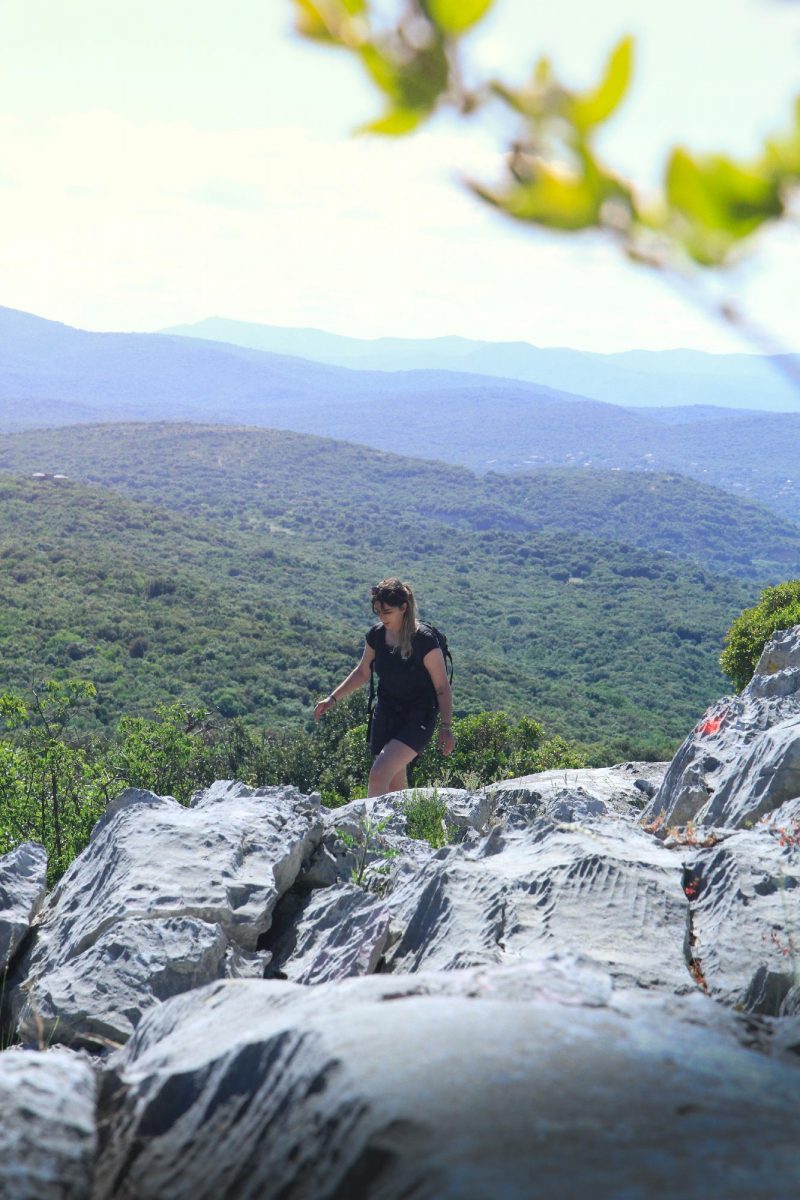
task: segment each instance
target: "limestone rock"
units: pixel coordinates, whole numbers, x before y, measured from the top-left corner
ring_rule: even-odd
[[[800,796],[800,626],[776,633],[765,647],[751,682],[739,695],[724,697],[708,710],[675,756],[660,788],[643,815],[650,821],[658,819],[668,826],[689,823],[725,827],[745,827],[786,802]]]
[[[80,954],[48,969],[32,985],[20,990],[24,998],[17,1020],[18,1034],[28,1046],[36,1043],[38,1036],[51,1036],[60,1043],[89,1045],[95,1048],[119,1045],[128,1038],[147,1009],[161,1000],[224,976],[229,943],[220,925],[187,918],[117,920]]]
[[[42,904],[46,890],[47,856],[44,846],[29,842],[20,845],[0,859],[0,980]]]
[[[255,1200],[260,1197],[379,1200],[483,1200],[625,1195],[655,1198],[724,1196],[729,1200],[795,1195],[800,1187],[796,1113],[800,1099],[800,1073],[795,1066],[746,1048],[715,1018],[713,1002],[697,994],[687,1006],[658,1002],[636,993],[566,1005],[541,993],[542,970],[532,962],[526,969],[480,972],[451,972],[448,994],[420,992],[426,976],[356,979],[310,989],[266,981],[222,982],[167,1002],[147,1015],[128,1044],[107,1066],[101,1104],[105,1132],[93,1200]],[[331,1004],[333,989],[347,991],[347,1005]],[[536,980],[527,993],[520,976],[527,968]],[[516,988],[491,986],[515,974]]]
[[[95,1076],[91,1066],[69,1051],[55,1050],[42,1053],[14,1048],[0,1054],[0,1195],[5,1200],[85,1200],[90,1195],[97,1144],[95,1121]]]
[[[145,1009],[170,994],[214,980],[223,972],[240,975],[249,956],[252,972],[262,973],[265,956],[257,961],[258,940],[269,929],[273,908],[312,855],[323,833],[318,802],[290,788],[253,789],[225,781],[197,796],[193,807],[185,808],[172,799],[134,790],[121,794],[98,824],[85,851],[75,860],[49,898],[38,923],[34,944],[15,969],[12,1006],[22,1019],[21,1033],[31,1040],[33,1026],[43,1021],[46,1036],[70,1045],[125,1041]]]
[[[682,992],[695,988],[685,955],[688,904],[683,892],[681,860],[640,829],[613,816],[594,815],[593,810],[600,802],[582,792],[556,793],[547,804],[552,816],[522,804],[485,838],[441,851],[415,872],[392,878],[385,900],[391,911],[392,943],[386,953],[386,970],[402,972],[518,962],[555,950],[585,954],[605,965],[617,983]]]
[[[510,804],[540,805],[559,792],[580,790],[603,802],[607,810],[629,818],[643,808],[661,784],[669,763],[625,762],[612,767],[551,770],[499,782],[488,786],[485,791],[495,805],[502,804],[506,810]]]
[[[712,997],[748,1011],[774,1015],[795,1010],[800,956],[800,831],[791,824],[798,805],[797,800],[771,814],[772,820],[732,834],[711,847],[699,849],[686,857],[685,887],[690,898],[692,953]]]
[[[277,908],[273,928],[277,935],[273,940],[272,930],[264,942],[273,957],[267,972],[304,984],[318,984],[351,976],[368,974],[375,970],[387,941],[389,929],[389,915],[385,905],[378,899],[354,884],[340,884],[301,895],[289,893]]]

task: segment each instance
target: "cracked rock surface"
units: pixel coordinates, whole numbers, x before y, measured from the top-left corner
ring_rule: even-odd
[[[563,792],[553,795],[539,816],[520,808],[514,823],[494,827],[486,838],[452,848],[402,880],[387,898],[397,939],[386,955],[387,969],[401,972],[435,968],[448,971],[460,967],[517,962],[555,949],[586,954],[605,964],[619,984],[664,988],[679,992],[693,988],[684,957],[686,906],[680,861],[642,830],[603,813],[586,793]],[[565,821],[550,816],[550,811],[570,818]]]
[[[325,1197],[505,1198],[603,1196],[670,1197],[679,1192],[690,1197],[723,1195],[729,1200],[795,1193],[800,1185],[796,1111],[800,1095],[800,1073],[794,1066],[745,1047],[724,1024],[715,1028],[713,1001],[697,996],[692,1018],[630,992],[615,994],[587,969],[585,995],[578,979],[566,1004],[558,969],[548,996],[548,965],[541,962],[511,969],[439,974],[427,992],[428,975],[348,980],[345,1004],[332,1002],[331,985],[302,989],[289,983],[222,982],[168,1002],[147,1016],[125,1049],[108,1065],[106,1121],[94,1197],[184,1200]]]
[[[747,1011],[775,1015],[800,1011],[797,980],[800,925],[800,847],[780,835],[799,805],[795,802],[773,812],[771,823],[761,823],[751,830],[738,830],[711,847],[700,848],[684,857],[691,896],[693,944],[710,996]]]
[[[0,858],[0,980],[26,934],[44,899],[46,889],[47,855],[44,847],[36,843],[27,842],[17,846],[14,850]]]
[[[97,1146],[95,1111],[96,1081],[92,1066],[67,1050],[54,1050],[42,1053],[11,1048],[0,1054],[0,1193],[5,1200],[86,1200],[91,1191]]]
[[[323,832],[318,803],[291,788],[253,789],[223,781],[197,795],[190,809],[170,798],[130,789],[115,800],[95,827],[89,846],[68,869],[39,916],[31,948],[17,965],[11,984],[11,1003],[23,1039],[32,1044],[37,1037],[69,1044],[93,1046],[125,1041],[147,1008],[169,996],[226,975],[263,974],[264,958],[257,955],[258,939],[269,928],[274,907],[315,849]]]
[[[764,648],[752,680],[739,695],[722,698],[709,709],[680,748],[645,814],[649,821],[660,817],[666,825],[696,824],[726,827],[745,827],[800,795],[800,626],[776,633]]]
[[[412,836],[406,792],[331,809],[289,787],[256,789],[223,780],[197,794],[188,810],[170,798],[129,790],[110,806],[92,838],[17,944],[8,979],[18,1031],[30,1045],[64,1042],[93,1052],[98,1090],[85,1060],[67,1051],[0,1053],[0,1100],[4,1060],[35,1083],[47,1062],[62,1062],[93,1088],[65,1080],[62,1094],[88,1097],[87,1135],[73,1133],[85,1195],[93,1200],[455,1200],[631,1198],[756,1200],[800,1194],[797,1113],[800,1109],[800,797],[791,768],[800,663],[794,660],[799,629],[778,637],[738,710],[721,701],[725,719],[705,718],[671,765],[627,763],[611,768],[544,773],[474,791],[438,789],[445,844],[436,849]],[[25,1146],[24,1102],[3,1134]],[[786,750],[772,776],[765,765],[779,742]],[[702,822],[681,826],[681,813]]]

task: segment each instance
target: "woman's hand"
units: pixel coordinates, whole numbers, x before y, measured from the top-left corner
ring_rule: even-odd
[[[335,705],[336,701],[330,696],[329,696],[319,701],[315,707],[313,716],[315,721],[318,721],[329,709]]]
[[[452,752],[455,746],[455,739],[451,727],[441,725],[439,731],[439,747],[441,751],[445,756],[449,756]]]

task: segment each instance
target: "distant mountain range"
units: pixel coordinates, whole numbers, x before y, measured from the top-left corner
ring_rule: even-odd
[[[800,356],[762,356],[750,354],[716,354],[680,349],[661,351],[640,350],[603,354],[560,348],[542,348],[523,342],[496,343],[449,336],[430,339],[383,338],[367,340],[345,337],[313,329],[285,328],[214,317],[192,324],[166,328],[163,333],[208,340],[362,370],[398,371],[417,370],[447,370],[530,382],[626,407],[647,407],[711,405],[736,408],[800,412],[800,391],[783,369],[790,360],[800,371]]]
[[[382,450],[458,464],[483,472],[517,472],[552,466],[677,472],[759,501],[791,520],[800,520],[800,481],[797,470],[800,413],[755,413],[741,410],[697,407],[632,410],[540,385],[448,371],[421,370],[398,372],[354,370],[227,344],[163,334],[91,333],[8,309],[0,309],[0,432],[89,422],[130,421],[196,421],[290,430],[360,443]]]

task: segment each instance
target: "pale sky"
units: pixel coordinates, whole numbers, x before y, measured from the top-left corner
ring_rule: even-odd
[[[709,350],[752,349],[642,269],[632,267],[598,235],[560,235],[518,226],[482,207],[458,182],[465,173],[490,181],[496,175],[505,124],[494,116],[482,127],[439,117],[416,137],[395,141],[351,137],[353,127],[380,111],[381,101],[348,57],[294,38],[290,0],[72,0],[0,0],[0,303],[92,330],[150,330],[216,315],[269,324],[316,327],[361,337],[460,335],[609,351],[637,347],[689,346]],[[608,50],[624,31],[637,35],[637,71],[629,97],[599,143],[606,160],[646,188],[658,182],[669,145],[752,156],[765,132],[785,133],[800,86],[800,4],[777,0],[675,0],[670,6],[633,0],[561,0],[557,6],[522,0],[498,0],[491,20],[469,42],[474,66],[520,81],[540,53],[550,54],[566,83],[584,88],[596,81]],[[738,298],[783,348],[800,350],[800,225],[763,234],[749,264],[719,283],[704,276],[706,291]]]

